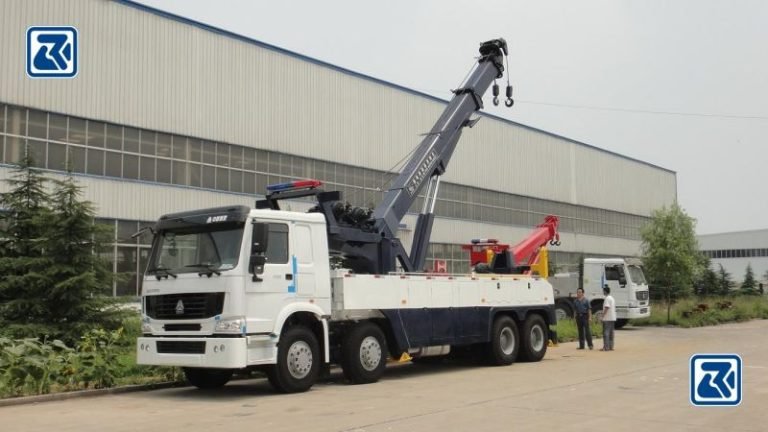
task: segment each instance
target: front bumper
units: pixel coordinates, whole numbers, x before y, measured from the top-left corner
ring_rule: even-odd
[[[645,306],[625,308],[617,308],[616,310],[617,318],[622,319],[634,319],[645,318],[650,317],[651,313],[651,308],[649,304]]]
[[[241,369],[250,365],[274,363],[276,356],[276,344],[267,337],[248,337],[140,337],[137,341],[137,363],[144,365],[153,365],[231,369]]]

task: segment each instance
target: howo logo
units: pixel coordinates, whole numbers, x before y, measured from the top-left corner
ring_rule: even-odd
[[[175,313],[178,315],[183,315],[184,313],[185,308],[182,300],[179,300],[176,305],[175,309]]]
[[[222,215],[220,216],[210,216],[207,218],[206,223],[210,223],[223,222],[227,220],[227,216],[226,215]]]

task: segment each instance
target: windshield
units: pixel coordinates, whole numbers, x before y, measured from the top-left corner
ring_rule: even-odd
[[[633,265],[628,266],[631,280],[633,282],[636,284],[641,285],[647,284],[644,274],[642,270],[639,266]]]
[[[179,273],[196,273],[214,271],[220,272],[234,268],[238,262],[244,223],[213,224],[160,231],[155,241],[153,255],[147,271],[150,274],[162,272]]]

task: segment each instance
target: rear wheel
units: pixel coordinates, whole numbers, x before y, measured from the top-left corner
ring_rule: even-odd
[[[377,382],[383,374],[386,367],[386,340],[382,331],[378,326],[370,322],[363,322],[355,325],[347,334],[342,344],[342,352],[341,363],[343,372],[346,378],[354,384],[363,384]]]
[[[188,382],[192,385],[200,389],[211,389],[221,387],[228,383],[232,376],[234,371],[226,369],[193,368],[183,368],[184,373]]]
[[[624,327],[628,322],[628,319],[617,319],[615,323],[615,329],[620,329]]]
[[[559,321],[573,317],[573,311],[571,306],[567,303],[563,301],[555,303],[555,313],[557,321]]]
[[[548,345],[548,331],[545,320],[539,315],[535,314],[529,316],[523,324],[522,331],[522,342],[520,350],[520,360],[525,361],[536,362],[541,360],[545,356]]]
[[[491,335],[491,341],[486,344],[486,352],[485,359],[492,365],[507,365],[511,364],[516,360],[520,346],[518,329],[517,325],[513,319],[507,316],[500,316],[495,320]]]
[[[318,341],[314,333],[304,326],[296,326],[285,331],[281,337],[278,346],[277,364],[270,367],[267,371],[268,380],[276,390],[283,393],[293,393],[306,391],[316,382],[319,372],[320,358]]]
[[[603,303],[604,302],[600,301],[592,304],[592,312],[593,318],[597,321],[602,321],[603,317]]]

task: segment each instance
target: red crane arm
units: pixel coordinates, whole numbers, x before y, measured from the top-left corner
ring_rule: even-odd
[[[559,242],[559,234],[558,230],[559,222],[559,217],[552,215],[548,215],[543,222],[536,227],[529,236],[512,247],[511,251],[514,257],[515,265],[529,265],[535,262],[538,255],[539,248],[547,244],[547,242],[554,244]]]

